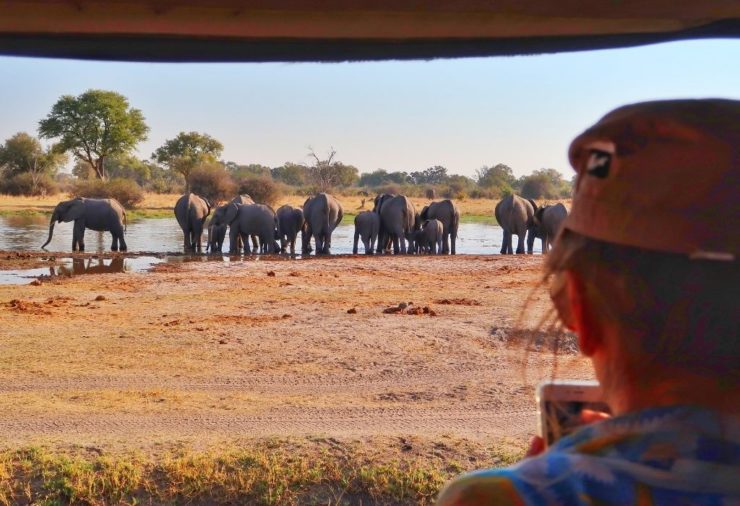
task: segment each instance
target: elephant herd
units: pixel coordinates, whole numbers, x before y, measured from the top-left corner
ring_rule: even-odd
[[[525,237],[527,245],[526,250],[528,254],[532,253],[535,239],[540,238],[542,242],[542,252],[546,253],[568,214],[566,207],[561,203],[539,207],[532,199],[526,199],[516,195],[508,195],[496,205],[494,213],[496,219],[503,231],[501,254],[510,254],[515,253],[512,249],[513,234],[518,236],[516,255],[525,253],[524,247]]]
[[[249,195],[241,195],[211,211],[211,204],[204,198],[191,193],[180,197],[174,208],[176,218],[183,232],[185,251],[202,251],[202,233],[207,230],[206,252],[221,253],[228,228],[230,246],[229,253],[295,253],[295,246],[299,232],[302,240],[302,254],[310,254],[312,240],[317,255],[331,254],[332,233],[342,220],[344,213],[341,203],[333,196],[326,193],[319,193],[307,199],[302,207],[282,206],[275,211],[270,206],[255,203]],[[452,201],[436,202],[424,207],[419,214],[410,200],[402,195],[382,194],[375,199],[373,210],[362,212],[356,216],[353,252],[357,253],[360,239],[367,254],[388,252],[399,253],[454,253],[460,213]]]
[[[190,252],[202,252],[202,233],[207,232],[206,252],[221,253],[228,229],[230,244],[229,253],[295,253],[297,236],[301,234],[303,255],[310,254],[312,240],[317,254],[323,255],[331,253],[332,233],[342,220],[344,213],[341,203],[329,193],[319,193],[306,199],[302,207],[282,206],[275,211],[268,205],[255,203],[249,195],[241,195],[214,209],[208,200],[193,193],[180,196],[174,207],[174,214],[183,234],[183,248]],[[360,212],[354,219],[353,254],[357,254],[361,240],[365,254],[384,253],[405,254],[455,254],[460,215],[457,205],[451,199],[430,203],[418,212],[410,199],[403,195],[381,194],[374,199],[373,210]],[[501,254],[511,254],[513,235],[518,235],[516,254],[525,253],[524,243],[526,239],[528,253],[532,253],[535,237],[542,239],[542,251],[546,252],[567,215],[567,209],[561,204],[539,206],[532,200],[512,195],[500,201],[495,208],[495,216],[503,231]],[[51,216],[48,238],[42,249],[51,241],[55,223],[74,221],[72,250],[84,251],[84,233],[86,229],[111,232],[112,238],[111,251],[127,251],[124,235],[127,220],[125,210],[115,199],[74,198],[57,204]]]

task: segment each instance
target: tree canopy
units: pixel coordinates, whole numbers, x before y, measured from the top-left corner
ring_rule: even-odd
[[[308,168],[308,175],[310,182],[316,186],[319,191],[327,191],[337,186],[349,186],[355,183],[359,180],[359,172],[357,168],[351,165],[347,165],[334,160],[337,151],[332,148],[325,159],[321,159],[312,148],[309,154],[314,160],[314,164]]]
[[[11,179],[23,175],[29,180],[32,192],[36,194],[41,178],[54,176],[59,168],[66,162],[66,154],[56,151],[52,148],[44,149],[38,139],[25,132],[20,132],[7,139],[0,149],[0,167],[4,178]]]
[[[214,162],[219,158],[224,147],[219,141],[207,134],[192,131],[190,132],[181,132],[174,138],[168,140],[152,154],[152,159],[181,174],[185,179],[187,188],[189,188],[189,178],[191,173],[197,166]]]
[[[491,167],[484,166],[476,171],[477,183],[482,188],[497,190],[500,197],[513,193],[517,180],[511,167],[502,163],[499,163]]]
[[[75,157],[88,163],[99,179],[106,180],[105,159],[110,156],[130,153],[138,143],[147,139],[148,127],[140,110],[130,107],[127,98],[117,92],[102,90],[89,90],[78,96],[64,95],[55,103],[50,113],[39,124],[39,134],[42,138],[59,139],[55,149],[61,152],[71,152]]]

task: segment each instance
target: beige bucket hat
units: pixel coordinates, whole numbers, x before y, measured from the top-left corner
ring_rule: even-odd
[[[646,102],[622,107],[611,112],[573,141],[569,151],[570,162],[578,173],[571,212],[563,226],[567,229],[600,240],[652,250],[683,254],[696,258],[733,261],[740,253],[740,101],[731,100],[707,99]]]

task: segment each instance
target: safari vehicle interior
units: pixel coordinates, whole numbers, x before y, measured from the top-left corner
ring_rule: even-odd
[[[0,56],[151,62],[329,62],[424,59],[527,55],[626,47],[682,40],[713,38],[740,38],[740,0],[706,0],[698,2],[667,0],[614,0],[607,2],[582,0],[232,0],[3,0],[0,4]],[[123,270],[122,264],[96,265],[77,260],[70,271]]]

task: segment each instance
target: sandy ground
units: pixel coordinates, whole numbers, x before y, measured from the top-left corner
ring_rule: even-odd
[[[525,351],[525,340],[514,332],[524,304],[539,279],[542,257],[346,257],[300,260],[256,259],[232,262],[202,261],[159,264],[152,273],[87,275],[22,286],[0,286],[0,444],[9,447],[28,444],[99,445],[114,448],[150,450],[180,441],[208,444],[243,438],[311,436],[346,438],[396,437],[452,438],[488,442],[500,439],[522,442],[535,432],[534,383],[553,374],[554,353],[537,341],[532,352]],[[558,377],[590,378],[588,364],[574,352],[572,338],[566,339],[566,351],[557,356]],[[523,321],[539,320],[549,306],[545,289],[535,290]],[[32,260],[1,252],[3,269]],[[400,313],[383,313],[401,303],[414,303]]]

